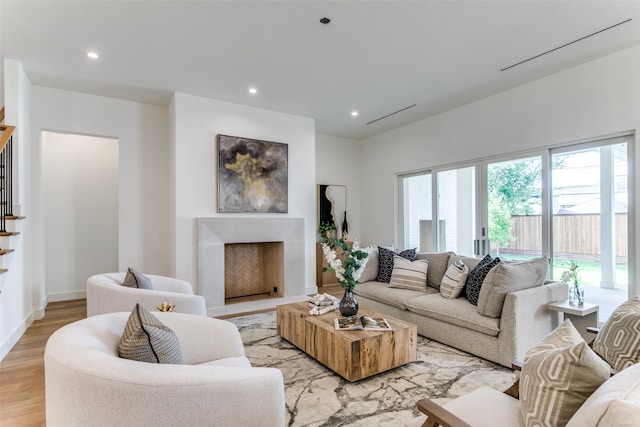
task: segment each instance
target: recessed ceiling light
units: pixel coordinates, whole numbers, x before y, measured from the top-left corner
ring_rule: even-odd
[[[87,56],[92,59],[98,59],[99,57],[99,56],[96,52],[90,51],[88,53],[87,51]]]
[[[358,111],[352,111],[351,114],[351,116],[355,117],[358,116]]]
[[[255,94],[257,93],[257,89],[254,87],[250,87],[249,89],[249,93],[251,94]]]

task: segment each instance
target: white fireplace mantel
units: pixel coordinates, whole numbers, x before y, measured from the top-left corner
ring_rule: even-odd
[[[305,259],[304,218],[267,218],[209,217],[211,218],[196,218],[198,245],[198,281],[197,285],[198,293],[206,299],[208,315],[215,316],[272,308],[279,304],[306,300],[305,291]],[[283,242],[284,252],[284,297],[225,305],[224,262],[224,245],[230,243],[257,243],[260,242]]]

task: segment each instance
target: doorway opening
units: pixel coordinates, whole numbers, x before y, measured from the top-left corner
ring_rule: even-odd
[[[45,272],[48,301],[59,301],[84,298],[87,278],[93,274],[118,271],[118,159],[119,143],[118,139],[44,131],[42,135],[42,158],[43,204],[45,239]]]

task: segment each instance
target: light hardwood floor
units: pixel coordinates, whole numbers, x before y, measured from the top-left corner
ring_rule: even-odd
[[[86,299],[51,303],[47,305],[44,318],[32,324],[14,347],[0,363],[0,427],[35,426],[45,426],[44,348],[47,340],[54,331],[67,324],[86,317]],[[320,293],[327,292],[338,297],[342,296],[343,290],[337,285],[330,285],[319,288]],[[243,313],[238,316],[252,313]]]
[[[0,426],[45,426],[44,363],[43,359],[45,342],[55,330],[69,323],[86,317],[86,302],[84,299],[64,302],[51,303],[47,306],[44,319],[34,322],[0,364]]]

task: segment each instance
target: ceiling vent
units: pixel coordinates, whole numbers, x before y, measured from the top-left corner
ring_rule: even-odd
[[[368,125],[389,117],[393,115],[397,114],[404,111],[416,106],[416,104],[414,104],[396,111],[366,123]]]
[[[631,22],[632,18],[626,20],[613,25],[590,34],[547,51],[514,64],[504,68],[500,69],[501,72],[505,71],[525,63],[532,60],[536,59],[542,56],[563,48],[596,35],[626,23]]]

